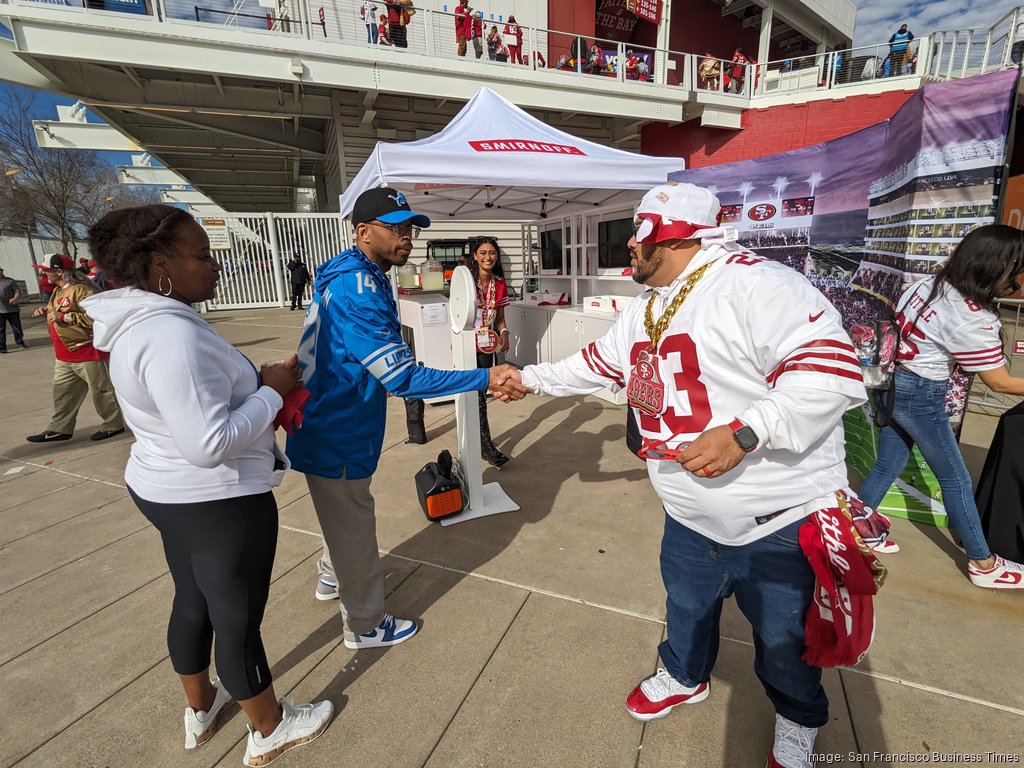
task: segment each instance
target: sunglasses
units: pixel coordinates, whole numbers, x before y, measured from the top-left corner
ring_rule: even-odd
[[[366,224],[381,227],[389,229],[395,236],[402,237],[409,237],[416,240],[420,235],[421,229],[408,222],[393,224],[389,224],[377,221],[370,221]]]
[[[691,445],[690,441],[682,443],[675,449],[668,447],[668,442],[678,435],[674,435],[666,440],[651,440],[643,436],[641,448],[637,452],[638,457],[645,459],[676,461],[679,454]]]

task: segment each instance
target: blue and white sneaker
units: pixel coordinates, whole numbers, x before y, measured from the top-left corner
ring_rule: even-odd
[[[315,592],[315,599],[322,601],[327,601],[339,599],[339,595],[337,585],[321,576],[317,584]]]
[[[389,614],[385,614],[379,625],[374,629],[358,636],[347,631],[344,632],[344,645],[348,648],[353,650],[391,646],[401,643],[411,638],[418,630],[418,626],[414,621],[396,618]]]

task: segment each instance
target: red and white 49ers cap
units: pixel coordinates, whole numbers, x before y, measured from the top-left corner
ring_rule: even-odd
[[[645,194],[637,208],[635,216],[640,226],[636,234],[637,243],[655,243],[678,239],[693,239],[709,233],[696,234],[702,230],[719,229],[721,205],[717,197],[708,190],[691,184],[668,182],[652,189]]]

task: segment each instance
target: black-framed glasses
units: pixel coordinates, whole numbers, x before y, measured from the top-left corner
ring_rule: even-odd
[[[404,222],[396,224],[390,224],[378,221],[370,221],[366,224],[387,228],[396,236],[400,237],[404,237],[408,236],[412,239],[418,239],[421,229],[410,222]]]

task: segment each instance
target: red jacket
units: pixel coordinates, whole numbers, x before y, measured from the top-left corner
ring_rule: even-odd
[[[467,6],[460,5],[456,7],[454,13],[456,18],[454,18],[456,34],[464,36],[468,38],[471,32],[471,19],[470,17],[471,9]]]

